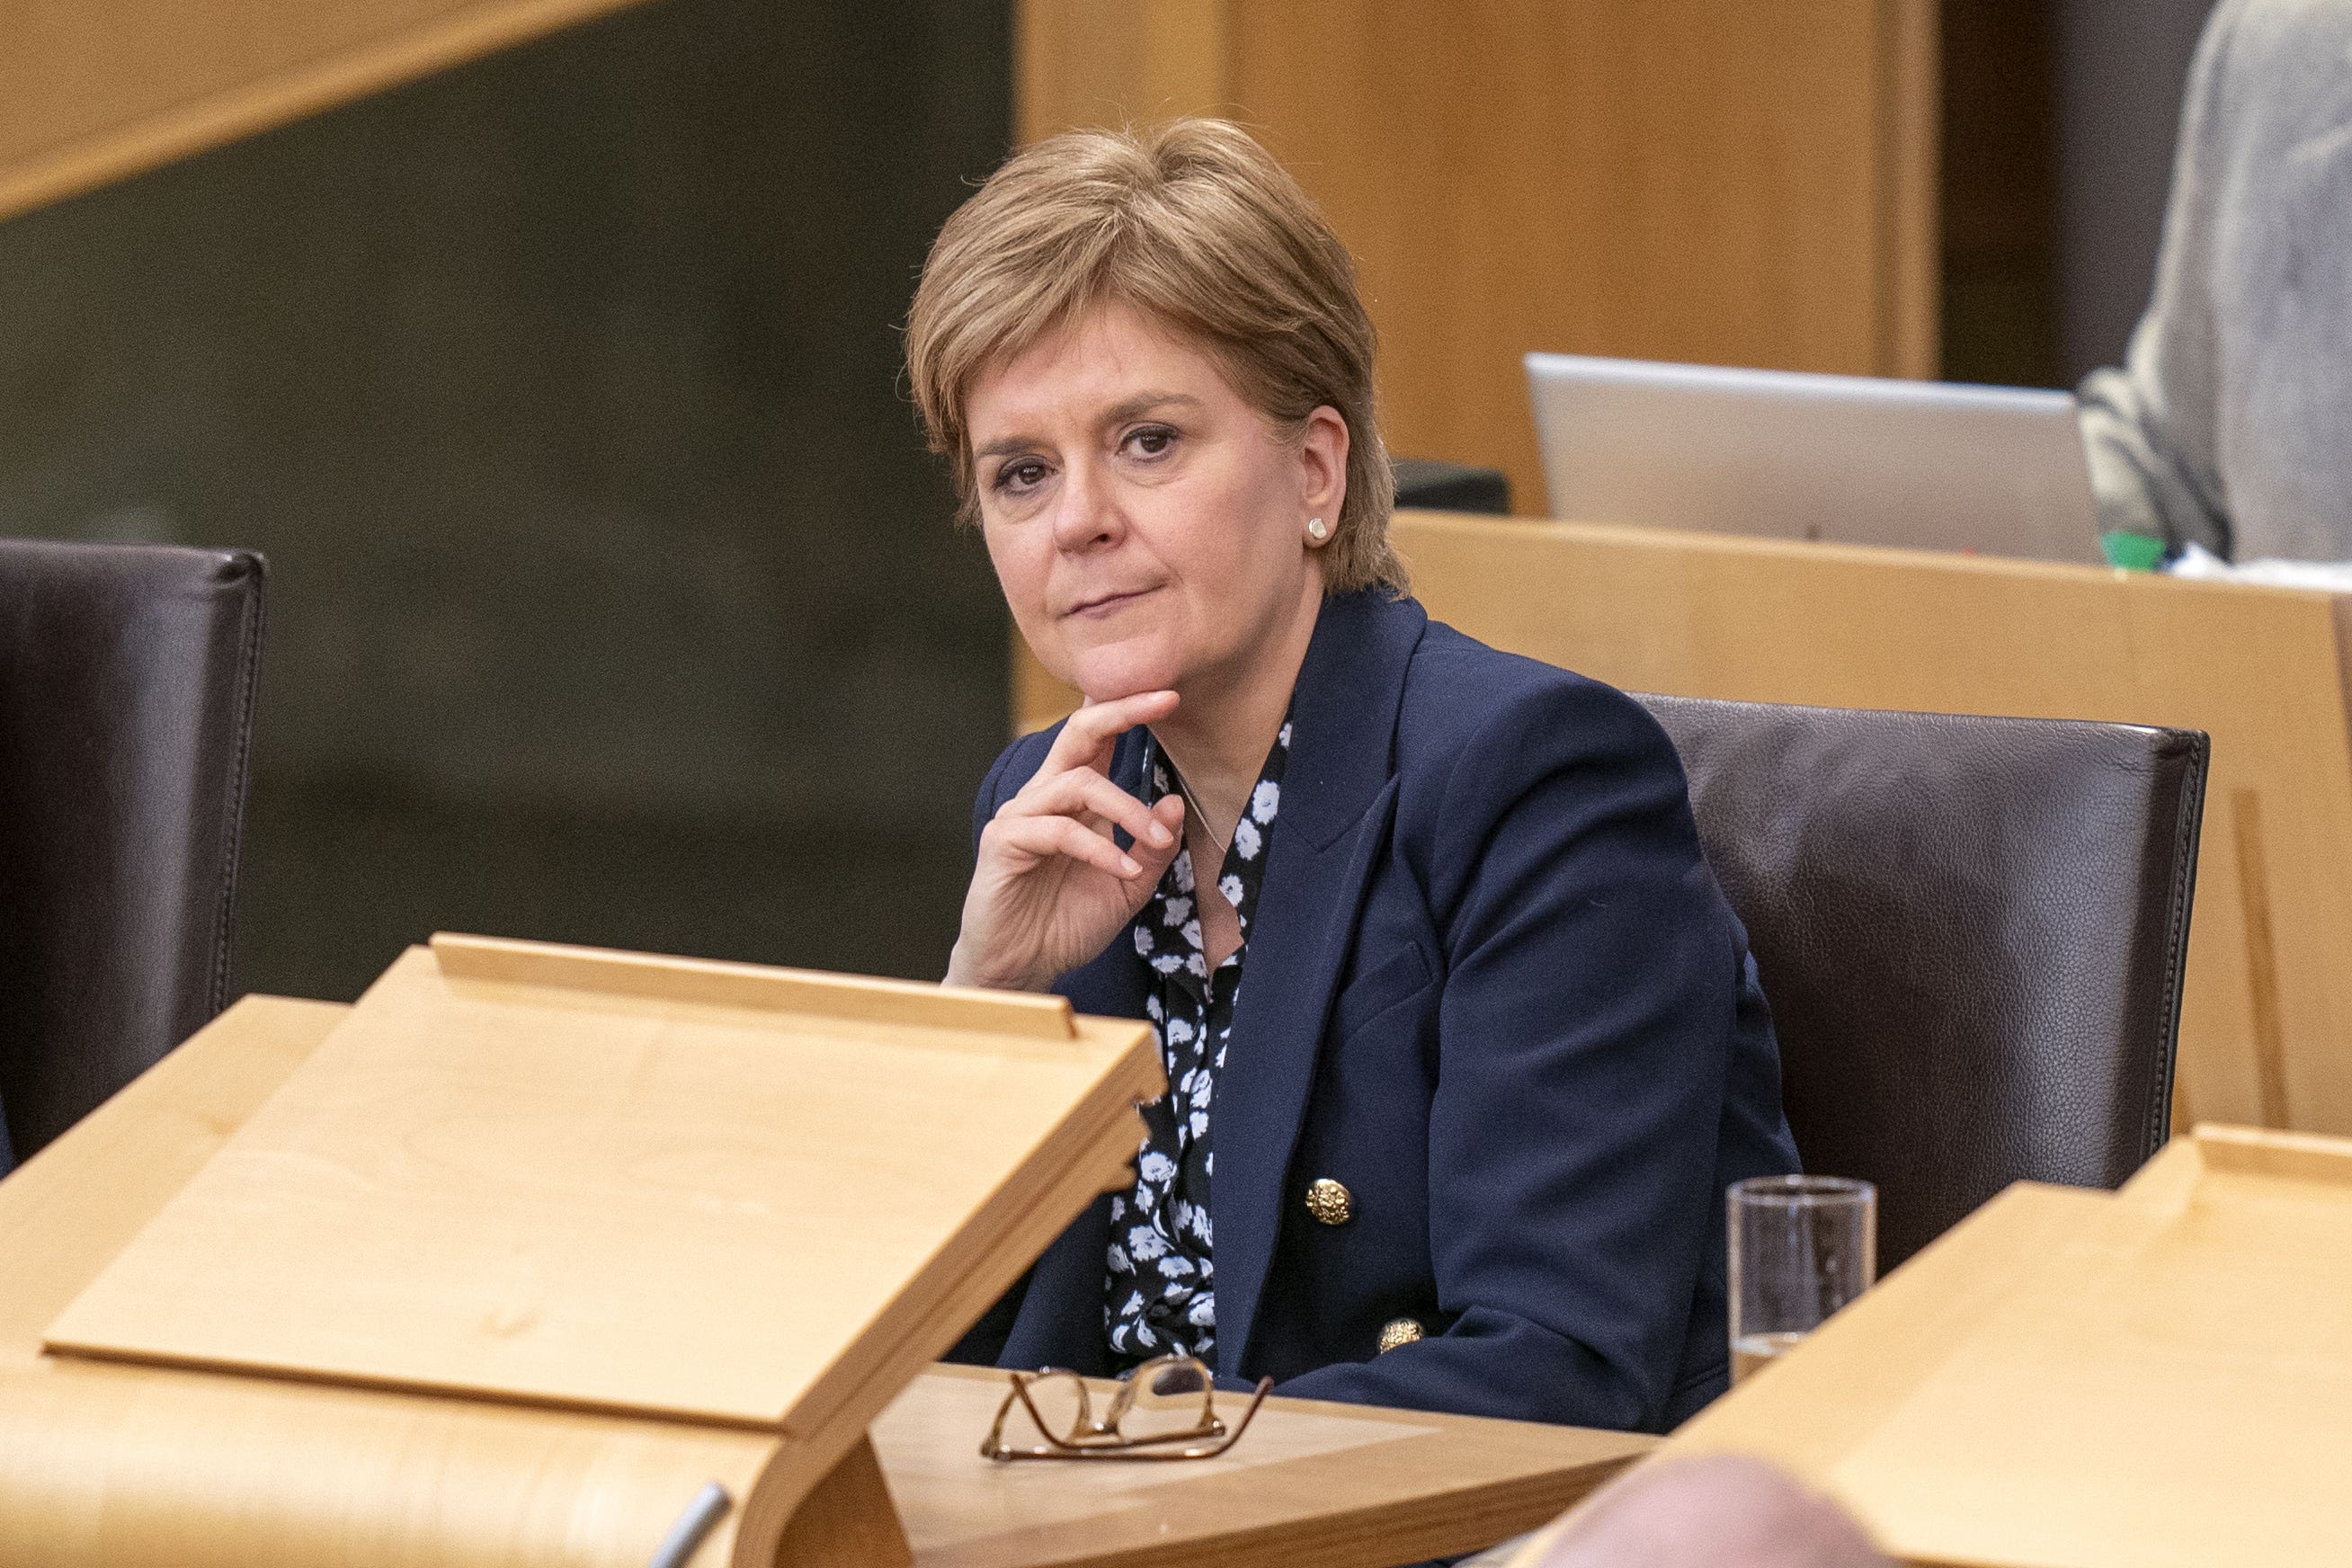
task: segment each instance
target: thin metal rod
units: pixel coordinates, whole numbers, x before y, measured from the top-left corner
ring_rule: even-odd
[[[731,1507],[731,1497],[725,1488],[715,1481],[706,1484],[693,1498],[654,1553],[647,1568],[683,1568],[698,1546]]]

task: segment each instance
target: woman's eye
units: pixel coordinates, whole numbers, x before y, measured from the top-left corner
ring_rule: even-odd
[[[1160,456],[1172,445],[1178,436],[1176,432],[1165,426],[1145,426],[1129,433],[1126,439],[1126,445],[1134,455],[1150,458]]]
[[[1045,465],[1031,458],[1008,463],[999,468],[995,477],[995,486],[999,490],[1016,491],[1030,489],[1042,482],[1045,475]]]

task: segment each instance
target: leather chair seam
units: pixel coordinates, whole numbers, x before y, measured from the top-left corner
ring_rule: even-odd
[[[2196,731],[2190,743],[2174,826],[2175,862],[2167,925],[2166,972],[2169,978],[2163,998],[2159,1022],[2158,1068],[2144,1130],[2140,1163],[2152,1157],[2168,1139],[2178,1051],[2178,1035],[2185,981],[2186,951],[2191,918],[2210,743],[2205,732]]]
[[[239,869],[244,808],[248,788],[251,742],[260,659],[266,564],[260,556],[239,551],[229,557],[230,563],[243,568],[238,574],[246,589],[238,635],[237,657],[242,668],[236,698],[236,709],[232,729],[235,755],[222,845],[222,883],[216,904],[208,1016],[216,1016],[226,1005],[231,969],[234,904]]]

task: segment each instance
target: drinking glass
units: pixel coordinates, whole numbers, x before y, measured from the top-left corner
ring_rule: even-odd
[[[1730,1346],[1734,1384],[1789,1351],[1816,1326],[1874,1283],[1875,1268],[1875,1189],[1869,1182],[1832,1176],[1789,1175],[1746,1179],[1728,1188],[1728,1279]]]

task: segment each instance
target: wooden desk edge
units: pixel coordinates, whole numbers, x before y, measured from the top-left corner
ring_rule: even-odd
[[[1004,1531],[985,1523],[969,1534],[943,1538],[910,1517],[919,1568],[1351,1568],[1475,1551],[1543,1525],[1655,1449],[1661,1440],[1645,1435],[1272,1396],[1261,1415],[1315,1416],[1408,1428],[1408,1436],[1201,1474],[1209,1495],[1180,1502],[1176,1480],[1128,1492],[1096,1513]],[[1431,1486],[1431,1445],[1474,1445],[1498,1440],[1518,1450],[1501,1465]],[[1300,1516],[1289,1500],[1304,1491],[1328,1497],[1347,1489],[1367,1495],[1360,1504]],[[927,1377],[1001,1385],[1003,1373],[993,1368],[940,1365]],[[1367,1470],[1396,1476],[1393,1488],[1364,1483]]]

